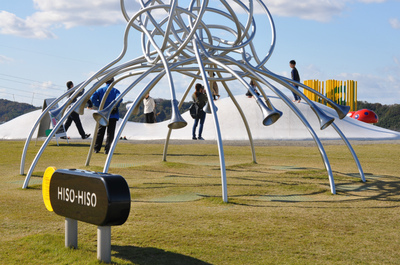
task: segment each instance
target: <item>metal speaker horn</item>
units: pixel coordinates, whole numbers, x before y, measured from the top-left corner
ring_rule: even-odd
[[[65,106],[63,105],[55,109],[49,110],[50,115],[58,121],[61,119],[64,112]]]
[[[313,110],[317,116],[319,120],[320,124],[320,129],[322,130],[328,127],[334,120],[334,118],[326,115],[326,114],[313,104],[313,106],[311,106]]]
[[[188,124],[187,123],[182,117],[178,109],[178,102],[177,100],[173,100],[172,105],[172,114],[170,122],[167,126],[171,129],[179,129],[184,127]]]
[[[334,108],[337,113],[339,117],[339,119],[341,119],[345,118],[347,114],[350,110],[350,106],[344,105],[340,105],[333,102],[333,104],[329,102],[330,105]]]
[[[273,124],[274,123],[282,116],[282,112],[273,108],[273,109],[268,108],[266,104],[264,103],[260,97],[259,96],[256,100],[257,104],[258,104],[263,114],[263,122],[262,122],[264,126],[268,126]]]
[[[208,101],[204,107],[204,112],[208,114],[211,114],[212,113],[211,108],[211,103],[210,105]],[[218,111],[217,105],[216,107],[214,104],[214,107],[215,111]]]
[[[109,122],[109,118],[113,109],[114,109],[114,101],[106,107],[106,108],[101,110],[94,113],[93,112],[93,117],[99,124],[103,126],[107,126]]]

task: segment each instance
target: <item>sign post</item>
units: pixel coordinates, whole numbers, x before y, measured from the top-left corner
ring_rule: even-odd
[[[122,225],[127,220],[130,210],[131,200],[129,188],[126,181],[122,176],[76,169],[61,169],[57,170],[52,167],[48,167],[45,172],[42,185],[43,199],[46,207],[49,211],[53,211],[57,214],[66,217],[65,222],[65,247],[77,248],[78,237],[77,232],[78,228],[77,221],[81,221],[98,226],[97,258],[102,261],[107,263],[111,263],[111,226],[116,225]]]

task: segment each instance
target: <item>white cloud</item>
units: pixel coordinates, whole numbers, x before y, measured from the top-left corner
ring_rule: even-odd
[[[400,78],[396,75],[388,73],[382,75],[368,74],[363,74],[357,73],[349,74],[343,73],[336,78],[339,80],[353,80],[357,81],[358,87],[358,100],[362,101],[366,101],[372,103],[380,102],[384,104],[393,104],[398,103],[398,98],[400,98]]]
[[[289,0],[274,0],[268,2],[267,6],[270,11],[273,15],[289,17],[297,17],[302,19],[319,21],[320,22],[326,22],[331,20],[335,16],[340,15],[345,8],[346,7],[345,2],[347,1],[339,0],[335,1],[323,0],[325,1],[317,0],[295,1]]]
[[[5,63],[13,62],[14,60],[11,58],[7,57],[3,55],[0,55],[0,64]]]
[[[36,38],[38,39],[53,38],[56,36],[45,28],[38,26],[37,22],[29,18],[25,20],[19,18],[15,15],[11,13],[4,11],[0,11],[0,34],[13,35],[28,38]]]
[[[115,0],[99,0],[95,1],[91,0],[33,0],[34,6],[37,11],[31,15],[25,18],[19,18],[14,14],[3,11],[0,14],[0,34],[14,35],[29,38],[36,38],[40,39],[49,38],[56,38],[52,30],[59,27],[70,28],[78,26],[102,26],[122,23],[124,19],[120,10],[120,2]],[[306,0],[302,1],[284,0],[270,0],[266,4],[273,16],[297,17],[302,19],[313,20],[321,22],[328,22],[334,17],[340,15],[346,8],[347,4],[355,0]],[[133,1],[125,1],[130,14],[139,9],[139,0]],[[358,2],[365,3],[382,3],[386,0],[358,0]],[[398,20],[393,20],[393,23],[398,24]],[[259,7],[255,10],[261,10]],[[209,4],[213,4],[212,0]]]
[[[392,28],[396,29],[400,29],[400,23],[399,19],[395,18],[393,18],[389,20],[389,22]]]
[[[120,23],[124,20],[123,16],[120,10],[119,1],[111,0],[100,0],[96,1],[88,0],[33,0],[36,12],[25,18],[18,17],[14,14],[4,11],[0,11],[0,34],[11,35],[27,38],[46,39],[56,37],[52,30],[59,27],[70,28],[78,26],[99,26],[110,25]],[[129,11],[133,8],[138,9],[139,5],[135,2],[126,6]]]

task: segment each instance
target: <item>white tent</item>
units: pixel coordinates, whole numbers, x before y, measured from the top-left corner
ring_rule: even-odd
[[[275,108],[283,112],[282,116],[275,124],[266,127],[262,123],[262,114],[255,100],[242,95],[236,98],[244,113],[248,122],[254,140],[312,140],[312,136],[296,115],[278,98],[271,96],[270,99]],[[349,117],[340,120],[334,110],[321,104],[316,103],[326,114],[335,118],[335,123],[349,140],[400,140],[400,133],[382,128],[353,119]],[[226,98],[214,101],[218,109],[217,113],[223,140],[247,140],[248,136],[243,122],[239,113],[232,102],[229,98]],[[121,135],[130,140],[146,140],[165,139],[168,131],[168,126],[169,121],[159,122],[160,123],[151,124],[128,122],[124,130]],[[26,139],[34,123],[40,115],[41,110],[37,110],[18,117],[10,121],[0,125],[0,139]],[[319,130],[319,123],[317,117],[308,105],[303,103],[295,103],[313,128],[321,140],[331,140],[340,139],[338,133],[330,126],[324,130]],[[172,130],[171,139],[177,139],[188,140],[192,138],[192,128],[194,120],[190,116],[188,112],[186,112],[181,115],[187,121],[188,125],[182,129]],[[202,137],[208,140],[216,140],[215,128],[212,116],[207,114]],[[85,131],[92,134],[95,126],[95,122],[92,116],[94,111],[86,109],[84,115],[80,116]],[[66,134],[72,138],[81,138],[74,124],[73,123]]]

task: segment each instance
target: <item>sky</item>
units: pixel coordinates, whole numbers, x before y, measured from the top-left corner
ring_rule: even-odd
[[[400,0],[306,0],[302,1],[284,0],[263,1],[272,15],[276,29],[276,46],[270,59],[265,66],[273,72],[290,78],[289,60],[295,59],[302,80],[317,79],[324,82],[329,79],[346,80],[354,80],[358,82],[358,100],[384,104],[400,104]],[[42,106],[44,99],[57,97],[66,91],[66,82],[71,79],[76,84],[85,80],[117,57],[121,53],[126,22],[120,10],[120,0],[22,0],[14,1],[0,0],[0,98]],[[167,83],[162,83],[151,92],[154,98],[171,98]],[[143,54],[138,43],[132,40],[128,47],[127,58],[135,58]],[[126,0],[126,5],[131,14],[140,9],[138,0]],[[179,99],[188,80],[175,80],[177,89],[176,94]],[[258,47],[269,47],[271,41],[266,35],[257,39]],[[245,90],[235,86],[232,89],[233,94],[245,94]],[[128,94],[124,100],[134,100],[135,94]],[[287,95],[291,95],[287,89],[281,88]],[[228,95],[222,91],[220,96],[224,97]]]

